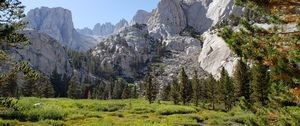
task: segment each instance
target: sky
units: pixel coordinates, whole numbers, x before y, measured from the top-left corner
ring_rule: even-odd
[[[130,21],[135,14],[137,10],[143,9],[149,12],[155,9],[160,0],[20,0],[25,6],[25,14],[30,10],[35,8],[44,6],[45,7],[62,7],[71,10],[74,26],[76,28],[82,28],[87,27],[92,28],[97,23],[101,23],[110,22],[114,24],[123,18]]]

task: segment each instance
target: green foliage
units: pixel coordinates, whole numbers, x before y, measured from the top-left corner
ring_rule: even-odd
[[[50,77],[50,80],[54,88],[55,92],[55,96],[58,97],[67,97],[67,90],[69,79],[67,75],[62,75],[58,73],[57,68],[55,68]]]
[[[154,78],[153,75],[149,74],[147,74],[145,78],[146,92],[146,97],[150,104],[153,103],[154,99],[155,100],[158,93],[158,84]]]
[[[215,105],[217,102],[217,97],[218,89],[217,82],[214,78],[213,75],[210,74],[207,80],[207,92],[208,90],[207,94],[208,98],[207,96],[209,102],[211,105],[212,109],[215,109]]]
[[[124,90],[123,90],[121,98],[123,99],[127,99],[130,98],[131,94],[131,87],[127,84],[126,86],[125,84]]]
[[[231,79],[229,76],[228,72],[226,71],[224,67],[223,67],[221,72],[221,76],[220,83],[221,85],[225,85],[224,86],[223,94],[220,94],[224,96],[223,102],[225,103],[225,110],[229,110],[233,107],[235,100],[234,95],[234,91],[235,89]]]
[[[169,84],[164,85],[162,91],[161,95],[162,99],[162,100],[167,101],[171,100],[170,99],[171,91],[171,84],[167,83]]]
[[[162,115],[166,115],[179,114],[185,114],[194,113],[198,112],[193,108],[192,107],[180,106],[169,106],[167,107],[160,107],[157,111],[158,114]]]
[[[80,93],[79,84],[77,83],[78,81],[74,75],[69,82],[68,92],[67,93],[69,98],[73,98],[74,99],[79,98]]]
[[[179,81],[180,92],[181,100],[182,101],[184,105],[190,102],[193,96],[193,92],[192,85],[188,78],[187,74],[185,72],[184,68],[181,68],[181,70],[179,76],[180,80]]]
[[[268,101],[268,97],[270,89],[269,77],[268,68],[265,66],[261,64],[255,64],[252,69],[251,74],[252,72],[251,87],[252,91],[251,96],[251,101],[255,106],[257,105],[259,106],[264,105],[262,106],[267,105]]]
[[[28,63],[24,62],[15,63],[9,55],[8,57],[7,51],[8,49],[18,47],[27,44],[28,40],[27,39],[24,35],[19,33],[18,30],[20,30],[24,28],[25,24],[22,20],[25,16],[24,11],[24,7],[20,1],[18,0],[3,0],[1,1],[0,2],[1,6],[0,7],[1,11],[0,18],[0,46],[1,44],[0,51],[0,67],[4,67],[9,68],[8,70],[0,72],[0,84],[2,84],[6,82],[10,79],[14,77],[18,72],[22,72],[29,77],[36,79],[38,75],[37,74],[36,72],[31,69],[28,65]]]
[[[193,98],[195,106],[198,106],[200,98],[201,98],[201,92],[202,88],[200,82],[199,78],[198,80],[198,75],[196,69],[193,74],[192,82],[190,83],[192,83],[193,91]]]
[[[114,87],[112,93],[112,98],[115,99],[120,99],[122,98],[122,94],[124,90],[126,85],[128,85],[126,81],[122,78],[119,78],[116,80],[115,81]],[[126,89],[127,91],[128,91],[128,89]],[[127,93],[129,92],[127,92],[125,92]]]
[[[179,104],[180,100],[180,92],[179,94],[180,89],[177,78],[174,76],[172,78],[171,92],[170,92],[171,94],[171,98],[175,105],[176,103],[176,105]]]
[[[233,74],[233,82],[235,86],[235,97],[238,98],[243,97],[248,101],[250,101],[250,81],[249,83],[250,77],[250,72],[248,67],[247,64],[242,61],[242,59],[240,59],[237,64],[235,68],[235,70]]]

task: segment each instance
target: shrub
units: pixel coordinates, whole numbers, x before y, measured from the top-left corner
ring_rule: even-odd
[[[45,124],[47,125],[56,126],[66,126],[66,125],[63,121],[53,120],[45,120],[41,122]]]
[[[196,109],[190,107],[182,106],[165,106],[160,108],[157,110],[158,115],[159,114],[161,115],[165,115],[180,114],[184,114],[195,113],[197,112]]]
[[[1,120],[0,118],[0,126],[14,126],[18,123],[17,122],[16,120]]]
[[[153,109],[144,107],[136,107],[138,108],[135,108],[129,112],[133,114],[138,114],[151,113],[155,112]]]
[[[122,109],[127,105],[125,104],[118,103],[108,104],[95,104],[97,103],[94,104],[90,106],[89,107],[90,110],[97,111],[112,112],[117,111]]]

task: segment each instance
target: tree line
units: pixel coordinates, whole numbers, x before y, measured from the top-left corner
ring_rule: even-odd
[[[171,82],[163,86],[160,95],[161,100],[172,101],[176,104],[188,105],[192,103],[196,106],[199,106],[202,102],[202,107],[209,109],[220,109],[228,111],[239,102],[242,100],[247,104],[249,108],[253,107],[269,105],[272,95],[272,88],[270,78],[270,74],[269,69],[263,65],[259,64],[254,64],[251,68],[241,58],[236,65],[232,78],[230,77],[227,71],[223,68],[222,68],[219,79],[217,81],[214,76],[210,74],[204,77],[199,77],[197,71],[194,71],[190,79],[186,73],[184,68],[181,68],[178,76],[173,76]],[[144,82],[146,86],[145,91],[145,96],[149,103],[153,103],[155,100],[159,100],[157,95],[158,95],[160,91],[158,82],[153,75],[149,74],[145,77]]]

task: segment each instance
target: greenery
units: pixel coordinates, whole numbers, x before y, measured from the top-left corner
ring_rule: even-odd
[[[230,111],[226,112],[202,109],[201,107],[177,105],[173,105],[172,102],[165,102],[149,104],[148,101],[140,99],[114,100],[75,100],[63,98],[57,99],[33,98],[27,97],[29,98],[22,98],[16,103],[14,103],[18,110],[10,109],[5,109],[5,107],[0,107],[0,125],[23,125],[27,126],[44,125],[56,125],[60,126],[71,125],[95,125],[104,126],[108,125],[129,126],[127,125],[136,126],[145,125],[150,126],[154,125],[163,126],[194,125],[292,125],[296,126],[299,125],[300,113],[299,107],[285,107],[278,110],[273,109],[259,108],[258,109],[256,114],[248,110],[244,110],[239,105],[232,108]]]

